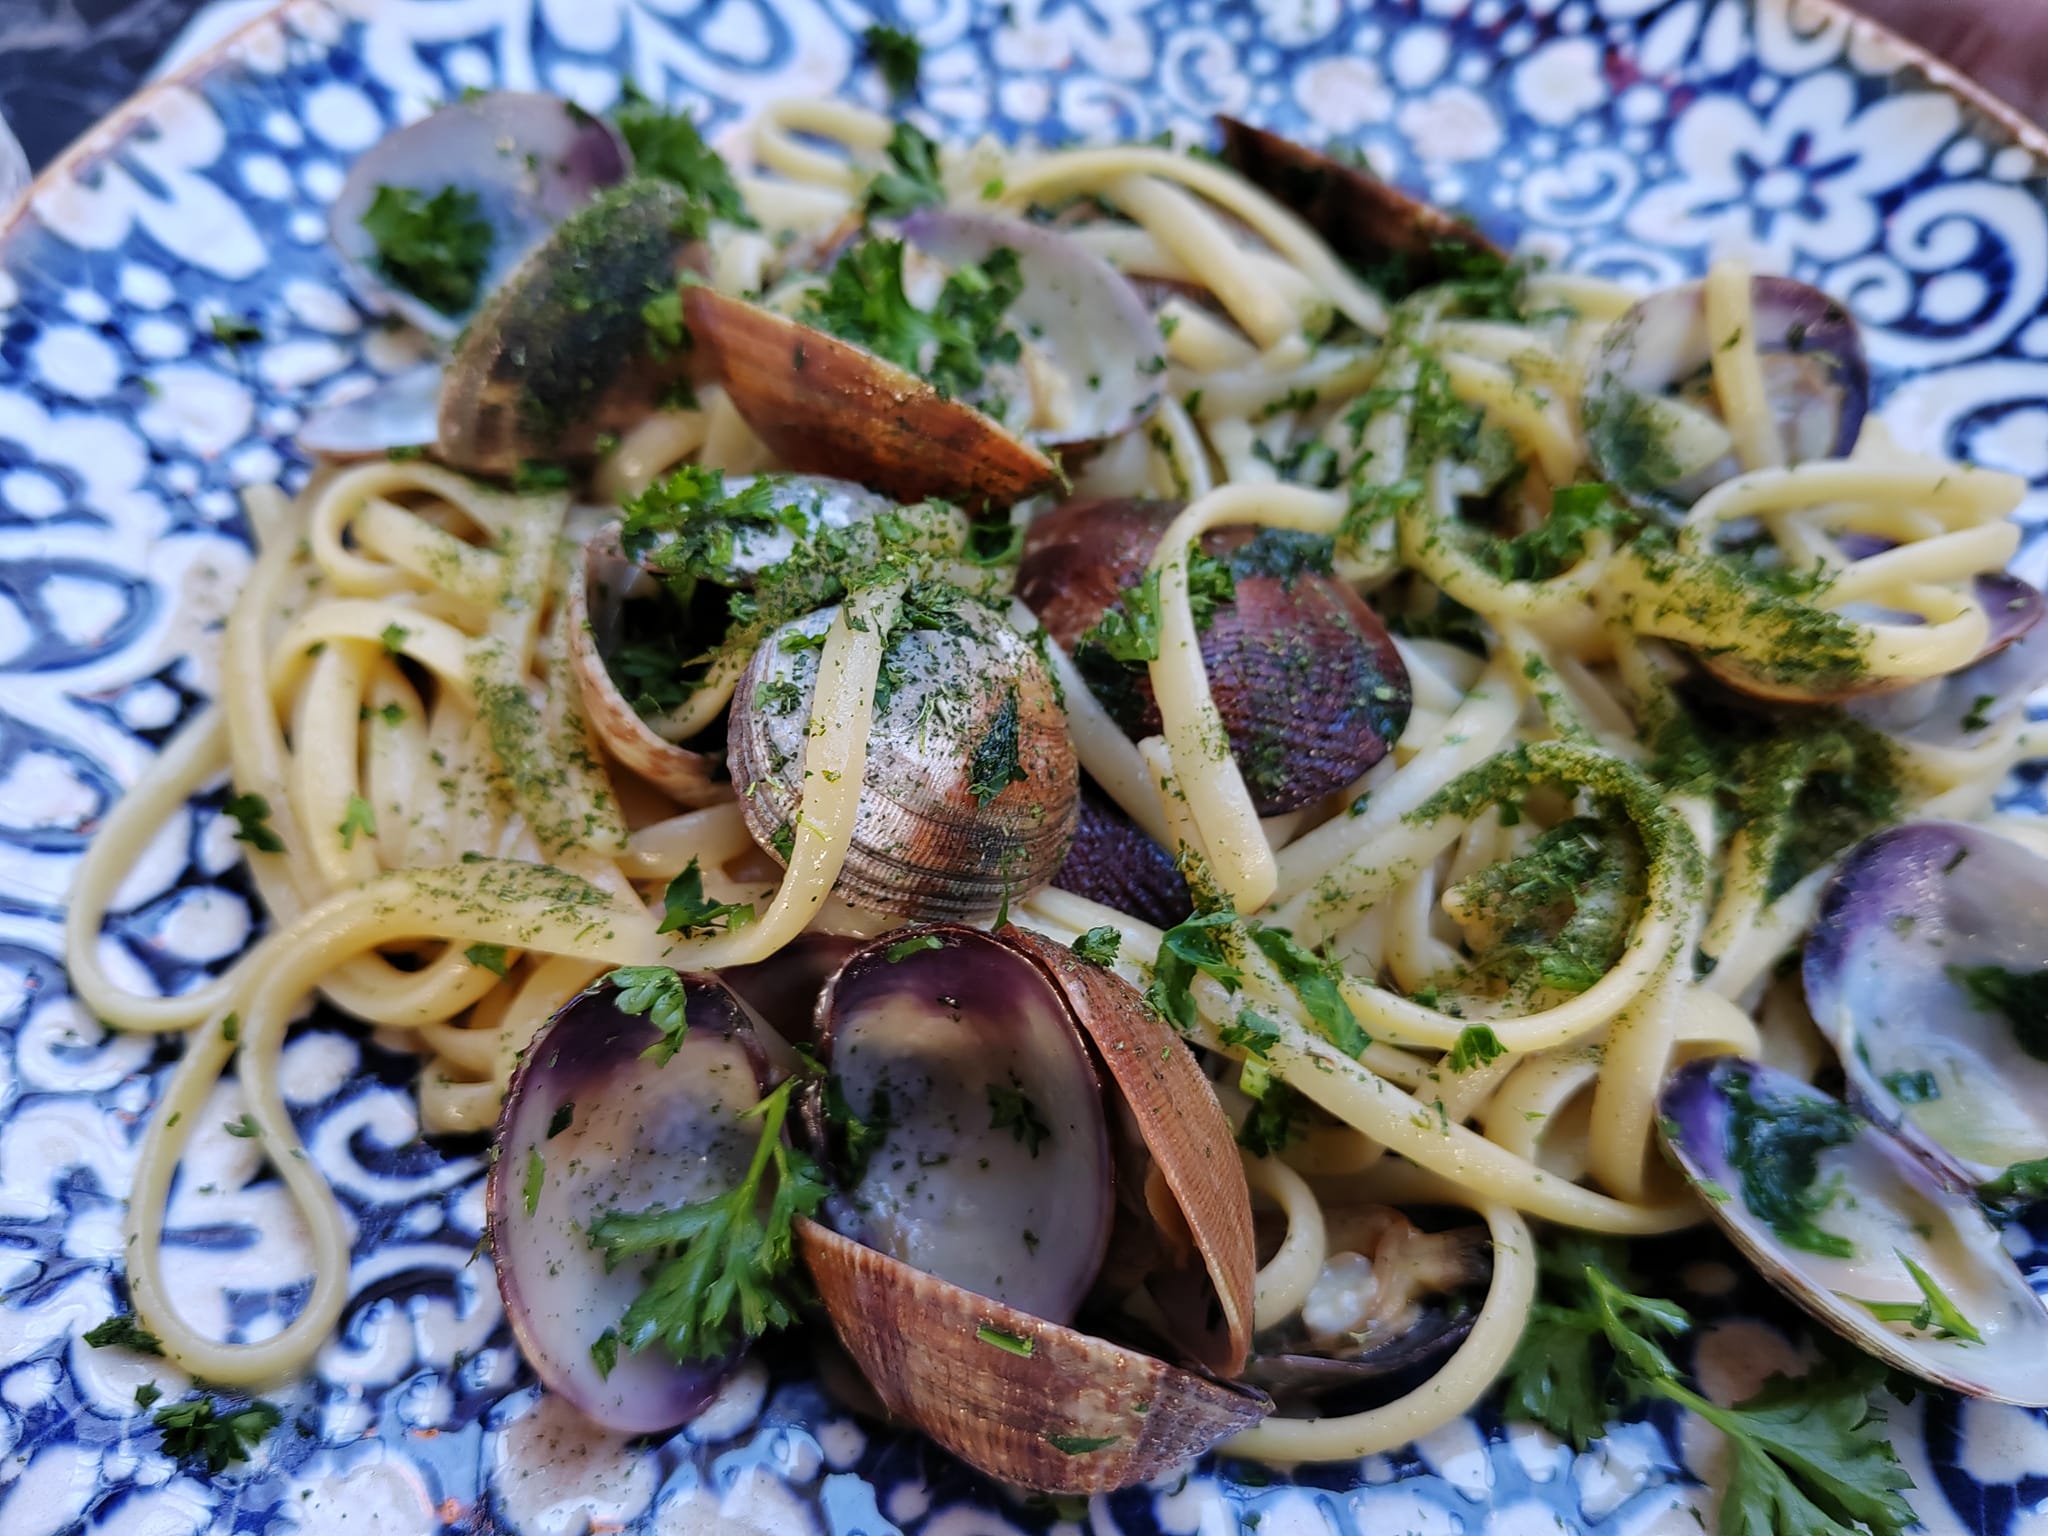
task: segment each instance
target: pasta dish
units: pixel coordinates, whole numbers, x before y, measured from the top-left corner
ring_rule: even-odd
[[[1210,1450],[1282,1464],[1351,1459],[1407,1444],[1486,1400],[1583,1443],[1633,1396],[1680,1403],[1738,1445],[1723,1530],[1901,1530],[1912,1518],[1865,1395],[1887,1369],[2000,1401],[2048,1403],[2048,1322],[1988,1213],[2048,1188],[2048,993],[2033,937],[2048,909],[2042,834],[1995,814],[1998,785],[2038,745],[2021,704],[2047,672],[2038,593],[2010,576],[2018,478],[1901,449],[1876,419],[1857,322],[1823,293],[1728,258],[1696,282],[1648,295],[1510,260],[1469,225],[1409,202],[1348,160],[1225,121],[1220,146],[936,144],[911,124],[831,101],[784,101],[754,125],[751,168],[728,167],[685,119],[631,98],[607,121],[538,95],[484,94],[445,107],[367,151],[334,206],[334,247],[365,297],[437,337],[439,360],[308,418],[304,490],[248,494],[256,561],[224,630],[221,696],[109,814],[78,875],[66,940],[77,994],[115,1029],[182,1032],[184,1054],[143,1138],[125,1234],[133,1328],[205,1383],[252,1391],[304,1371],[349,1307],[351,1227],[285,1109],[280,1051],[311,999],[415,1044],[422,1128],[492,1137],[491,1247],[515,1336],[541,1382],[613,1431],[669,1430],[701,1408],[757,1336],[801,1326],[855,1407],[911,1423],[993,1477],[1057,1495],[1126,1487]],[[1773,1438],[1771,1403],[1712,1404],[1671,1362],[1685,1313],[1633,1288],[1621,1242],[1712,1223],[1855,1351],[1798,1385],[1858,1473],[1829,1479]],[[316,1257],[304,1307],[267,1338],[213,1338],[187,1322],[161,1266],[165,1203],[212,1090],[232,1070],[253,1138],[304,1214]],[[135,852],[187,800],[210,795],[240,841],[271,928],[219,979],[172,997],[130,992],[98,960],[99,928]]]

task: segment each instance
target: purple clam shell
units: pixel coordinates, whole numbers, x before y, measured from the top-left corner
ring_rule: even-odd
[[[666,1431],[705,1407],[739,1358],[680,1364],[657,1345],[636,1353],[621,1347],[608,1375],[592,1359],[592,1346],[620,1318],[643,1284],[643,1265],[630,1261],[607,1273],[603,1254],[587,1242],[588,1223],[610,1209],[629,1211],[705,1198],[738,1182],[755,1144],[752,1129],[734,1121],[761,1096],[761,1065],[734,999],[713,977],[689,977],[688,1034],[675,1057],[661,1064],[643,1054],[661,1036],[645,1019],[620,1013],[607,986],[578,995],[535,1037],[508,1089],[487,1196],[495,1267],[508,1320],[523,1355],[542,1382],[604,1428],[625,1434]]]
[[[1085,446],[1126,431],[1154,410],[1164,361],[1158,328],[1134,286],[1110,264],[1056,229],[997,216],[927,210],[908,215],[899,225],[905,238],[933,258],[953,266],[982,261],[1001,248],[1015,251],[1024,288],[1009,312],[1018,329],[1056,365],[1071,389],[1076,418],[1062,429],[1025,431],[1025,440],[1061,449]]]
[[[539,93],[495,91],[457,101],[381,138],[356,160],[329,212],[330,236],[359,289],[430,334],[452,339],[465,316],[447,314],[390,284],[376,267],[376,245],[361,223],[381,186],[392,185],[432,196],[449,187],[473,194],[495,238],[478,297],[487,294],[558,224],[605,187],[623,180],[631,171],[631,153],[614,127],[556,97]]]
[[[1192,914],[1191,898],[1174,858],[1091,785],[1084,784],[1075,841],[1053,883],[1061,889],[1080,895],[1162,928],[1170,928]]]
[[[382,455],[392,449],[433,445],[437,431],[437,414],[444,373],[443,365],[429,360],[373,384],[369,389],[336,402],[322,405],[309,412],[296,434],[301,448],[342,459]]]
[[[1937,746],[1968,746],[1972,736],[2026,705],[2029,696],[2048,682],[2048,627],[2040,623],[2045,606],[2041,592],[2004,572],[1979,575],[1974,593],[1988,613],[1992,629],[1979,659],[1954,673],[1854,701],[1849,711],[1869,726],[1915,741]]]
[[[971,927],[945,924],[891,932],[856,954],[834,977],[819,1005],[820,1048],[851,1112],[881,1134],[857,1178],[847,1179],[847,1203],[831,1211],[836,1225],[858,1210],[858,1228],[844,1233],[914,1268],[1048,1321],[1069,1322],[1103,1264],[1115,1205],[1107,1111],[1097,1069],[1065,1001],[1032,962],[998,939]]]
[[[1659,1094],[1660,1138],[1676,1165],[1703,1197],[1707,1209],[1763,1276],[1816,1319],[1874,1357],[1928,1381],[1972,1395],[2031,1406],[2048,1405],[2048,1377],[2038,1367],[2048,1349],[2048,1314],[2008,1254],[1997,1231],[1973,1197],[1950,1188],[1931,1165],[1877,1127],[1861,1120],[1850,1140],[1819,1153],[1818,1187],[1832,1191],[1814,1219],[1823,1231],[1850,1243],[1844,1255],[1817,1254],[1789,1243],[1751,1209],[1733,1144],[1735,1118],[1729,1095],[1739,1085],[1759,1107],[1799,1101],[1836,1106],[1837,1101],[1788,1074],[1743,1058],[1724,1056],[1694,1060],[1675,1072]],[[1980,1336],[1970,1340],[1906,1316],[1880,1321],[1868,1303],[1902,1304],[1907,1312],[1923,1298],[1901,1255],[1917,1258],[1932,1282]]]
[[[1709,373],[1715,347],[1725,339],[1707,335],[1703,286],[1696,282],[1649,295],[1613,325],[1590,372],[1586,402],[1587,443],[1597,469],[1635,505],[1669,518],[1680,515],[1700,494],[1740,471],[1732,454],[1667,484],[1657,477],[1656,452],[1644,439],[1655,428],[1641,415],[1643,402],[1666,395]],[[1752,279],[1753,315],[1766,386],[1789,463],[1846,456],[1855,445],[1870,403],[1870,369],[1856,323],[1847,310],[1818,289],[1789,278],[1762,275]]]
[[[2048,861],[1996,833],[1960,824],[1929,822],[1889,828],[1851,849],[1825,893],[1805,951],[1803,976],[1808,1004],[1818,1027],[1840,1056],[1853,1099],[1873,1118],[1965,1186],[1992,1181],[2010,1165],[2048,1155],[2048,1066],[2022,1047],[2006,1015],[1981,1005],[1957,980],[1957,970],[1987,965],[2024,974],[2048,968]]]

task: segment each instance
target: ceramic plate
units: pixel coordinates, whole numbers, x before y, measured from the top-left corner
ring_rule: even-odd
[[[314,1018],[288,1046],[282,1079],[301,1132],[355,1221],[354,1300],[314,1379],[276,1395],[288,1418],[251,1464],[203,1484],[166,1457],[133,1392],[149,1376],[175,1394],[176,1373],[77,1338],[119,1304],[119,1216],[143,1116],[171,1056],[149,1039],[106,1035],[67,995],[59,933],[71,866],[105,809],[212,689],[217,628],[248,562],[237,488],[301,475],[289,439],[308,406],[405,366],[413,349],[348,300],[326,250],[324,210],[351,159],[390,127],[469,87],[547,88],[602,109],[625,78],[701,113],[729,148],[753,107],[786,92],[884,102],[854,38],[873,17],[848,0],[296,0],[114,117],[42,180],[0,243],[0,1533],[144,1533],[759,1532],[774,1536],[1225,1533],[1682,1533],[1712,1527],[1719,1449],[1698,1424],[1660,1416],[1625,1425],[1579,1456],[1539,1431],[1481,1414],[1399,1455],[1279,1477],[1229,1462],[1080,1506],[1018,1502],[914,1439],[873,1434],[830,1406],[795,1355],[750,1365],[702,1420],[663,1443],[600,1441],[536,1390],[508,1339],[488,1264],[472,1258],[482,1219],[480,1147],[420,1140],[404,1057],[337,1019]],[[1865,321],[1889,420],[1908,445],[2017,471],[2048,490],[2048,146],[1832,6],[1727,0],[902,0],[891,17],[927,40],[922,112],[939,133],[1057,140],[1199,132],[1217,110],[1362,147],[1383,172],[1570,267],[1650,285],[1686,277],[1725,247],[1828,288]],[[191,1316],[233,1338],[272,1330],[306,1292],[305,1259],[288,1204],[245,1140],[200,1132],[170,1204],[167,1269]],[[112,971],[137,987],[181,990],[230,963],[261,926],[215,791],[164,828],[131,870],[103,944]],[[1925,1395],[1890,1416],[1921,1514],[1935,1536],[2048,1529],[2048,1417]],[[1694,1367],[1711,1395],[1738,1397],[1807,1346],[1723,1251],[1696,1234],[1644,1255],[1671,1293],[1702,1313]],[[236,349],[211,337],[216,314],[252,320],[264,338]],[[2048,540],[2030,538],[2019,569],[2048,577]],[[216,1128],[241,1109],[230,1083],[204,1118]],[[2021,1258],[2048,1263],[2022,1225],[2010,1237]]]

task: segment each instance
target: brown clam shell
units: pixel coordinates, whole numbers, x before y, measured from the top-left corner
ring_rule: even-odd
[[[1224,161],[1306,221],[1338,254],[1357,266],[1381,273],[1393,263],[1408,288],[1420,288],[1454,274],[1456,256],[1478,253],[1506,260],[1506,253],[1469,223],[1412,197],[1366,171],[1236,119],[1218,115]]]
[[[1265,1394],[1183,1370],[1144,1354],[1026,1314],[909,1267],[806,1218],[797,1218],[796,1244],[840,1339],[883,1404],[969,1464],[992,1476],[1044,1493],[1103,1493],[1152,1479],[1260,1420],[1272,1409]]]
[[[685,316],[696,345],[713,359],[730,399],[762,442],[790,469],[851,479],[906,503],[934,496],[975,508],[1003,508],[1056,482],[1060,471],[1046,455],[1007,432],[992,419],[866,350],[762,307],[698,287],[685,294]]]
[[[1408,677],[1393,640],[1379,618],[1347,584],[1326,573],[1306,569],[1285,577],[1254,570],[1237,575],[1235,601],[1220,605],[1199,637],[1203,661],[1240,770],[1260,815],[1276,815],[1310,805],[1350,784],[1382,758],[1405,723],[1410,701]],[[1160,536],[1182,506],[1175,502],[1120,498],[1066,503],[1031,523],[1018,576],[1018,594],[1081,667],[1104,706],[1134,740],[1163,729],[1148,676],[1078,644],[1123,589],[1139,580]],[[1249,528],[1217,529],[1203,539],[1205,553],[1224,556],[1255,537]]]
[[[1203,1366],[1222,1376],[1241,1373],[1250,1349],[1255,1279],[1255,1239],[1248,1188],[1229,1121],[1192,1051],[1127,982],[1107,968],[1084,961],[1069,948],[1030,931],[1005,924],[995,935],[1034,961],[1065,998],[1116,1085],[1180,1215],[1215,1300],[1221,1327],[1197,1337],[1175,1337]]]
[[[615,636],[617,607],[639,570],[621,551],[619,524],[609,525],[591,538],[573,567],[567,597],[566,627],[569,639],[571,669],[578,680],[584,711],[594,732],[619,763],[690,808],[710,804],[724,793],[712,780],[713,759],[659,737],[619,691],[602,653],[606,640]]]
[[[455,467],[477,473],[510,476],[529,460],[551,462],[590,455],[603,434],[621,431],[642,419],[679,382],[702,379],[706,368],[690,348],[666,348],[651,336],[643,310],[648,301],[672,290],[683,270],[708,267],[702,244],[684,239],[691,204],[685,192],[668,182],[642,178],[610,189],[559,225],[486,300],[462,334],[447,370],[439,406],[437,456]]]
[[[1050,676],[1033,647],[1001,614],[974,600],[960,602],[956,630],[903,627],[890,635],[887,670],[902,677],[875,711],[851,851],[838,875],[837,891],[856,907],[921,920],[982,918],[1049,882],[1067,856],[1078,815],[1079,767]],[[828,608],[784,627],[760,644],[735,690],[728,731],[731,777],[755,841],[769,848],[791,828],[799,799],[818,651],[784,649],[783,640],[797,633],[820,637],[838,610]],[[996,730],[1013,697],[1018,778],[981,801],[974,791],[976,749]],[[782,684],[795,686],[803,702],[795,704]]]

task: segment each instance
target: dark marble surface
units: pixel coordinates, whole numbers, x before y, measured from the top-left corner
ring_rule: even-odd
[[[0,0],[0,111],[37,170],[138,87],[164,51],[206,0]]]

